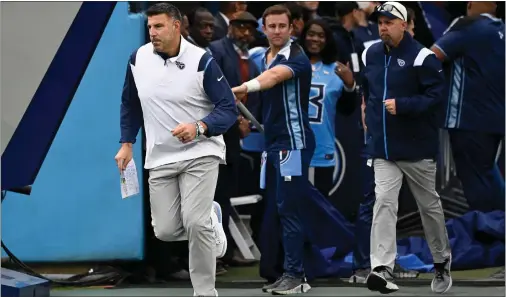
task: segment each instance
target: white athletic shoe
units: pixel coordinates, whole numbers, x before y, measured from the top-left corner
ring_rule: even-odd
[[[216,248],[217,258],[222,258],[225,254],[227,250],[227,239],[223,228],[222,221],[222,212],[220,204],[214,201],[213,202],[213,207],[211,213],[211,223],[214,233],[216,244]]]

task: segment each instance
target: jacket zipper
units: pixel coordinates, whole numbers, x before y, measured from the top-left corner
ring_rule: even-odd
[[[387,143],[386,122],[386,108],[385,103],[387,92],[387,81],[388,67],[390,63],[391,57],[392,56],[388,56],[388,60],[387,61],[387,56],[385,54],[385,58],[384,83],[383,104],[383,125],[384,141],[384,145],[385,157],[388,161],[388,147]]]

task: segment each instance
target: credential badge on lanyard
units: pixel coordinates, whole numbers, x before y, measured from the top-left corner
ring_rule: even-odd
[[[356,54],[355,52],[351,54],[352,66],[352,68],[353,72],[357,73],[360,72],[360,69],[358,57],[357,52]]]

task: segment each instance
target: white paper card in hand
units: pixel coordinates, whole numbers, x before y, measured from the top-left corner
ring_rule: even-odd
[[[131,196],[135,195],[139,193],[139,184],[137,172],[136,168],[135,163],[132,159],[128,164],[125,169],[120,175],[120,182],[122,198],[124,199]]]

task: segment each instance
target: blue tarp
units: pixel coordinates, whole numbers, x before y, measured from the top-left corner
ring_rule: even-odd
[[[315,216],[307,232],[320,228],[326,230],[325,234],[320,231],[312,235],[306,246],[305,268],[308,279],[332,276],[339,277],[349,277],[352,272],[352,248],[354,227],[336,210],[324,200],[316,198],[306,202],[305,209],[309,213],[317,211],[319,216]],[[452,269],[459,270],[503,266],[505,261],[505,239],[504,211],[497,211],[486,213],[472,211],[458,218],[448,220],[446,225],[452,249]],[[275,213],[266,211],[266,217],[272,218],[264,220],[265,226],[269,226],[268,232],[270,236],[264,238],[261,245],[262,259],[260,267],[260,275],[267,279],[274,279],[282,273],[283,259],[278,225],[272,225]],[[404,238],[398,241],[398,262],[402,267],[429,273],[433,267],[430,251],[425,240],[419,237]],[[330,211],[317,210],[323,206],[329,207]],[[334,236],[340,234],[341,238]]]
[[[452,267],[456,270],[473,269],[498,266],[503,266],[505,261],[505,213],[502,211],[495,211],[488,213],[473,211],[455,219],[448,220],[446,224],[452,250]],[[407,238],[398,241],[398,251],[399,255],[407,255],[411,254],[411,257],[417,257],[422,263],[431,264],[432,260],[429,249],[425,240],[421,238]],[[418,264],[410,261],[406,261],[405,265],[409,265],[414,269]]]

